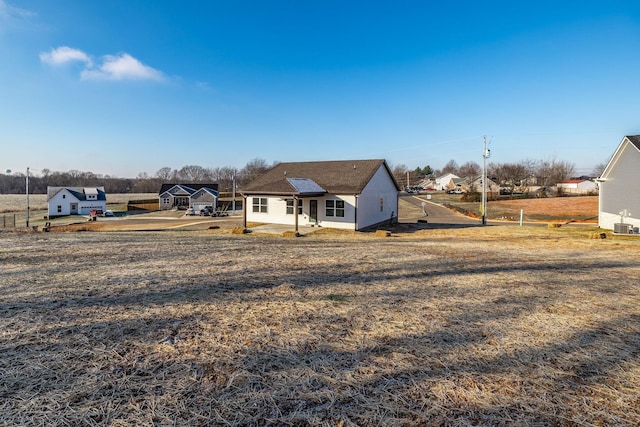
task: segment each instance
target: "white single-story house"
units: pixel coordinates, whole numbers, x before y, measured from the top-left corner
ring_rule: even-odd
[[[217,211],[219,197],[218,188],[218,184],[209,183],[187,184],[174,184],[166,183],[161,186],[159,193],[159,210],[170,210],[175,208],[182,209],[186,209],[190,207],[197,211],[209,207]]]
[[[299,225],[338,228],[358,231],[384,224],[397,222],[398,214],[398,201],[400,188],[385,160],[353,160],[279,163],[240,191],[244,199],[243,219],[245,228],[248,221],[266,223],[291,225],[298,231]]]
[[[599,227],[627,233],[635,228],[640,228],[640,190],[638,186],[640,179],[640,135],[625,136],[615,151],[599,179]],[[627,224],[622,226],[618,224]]]
[[[444,190],[455,189],[457,186],[454,180],[460,180],[460,177],[452,173],[450,173],[437,177],[435,180],[435,190]]]
[[[96,209],[106,211],[106,194],[103,187],[47,187],[47,192],[48,214],[49,218],[72,215],[89,215],[90,211]]]
[[[556,183],[558,184],[556,186],[558,189],[558,191],[567,194],[594,194],[598,191],[598,186],[596,182],[590,180],[584,179],[571,179]]]

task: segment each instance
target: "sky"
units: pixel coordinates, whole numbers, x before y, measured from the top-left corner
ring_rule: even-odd
[[[0,0],[0,172],[79,170],[120,177],[152,176],[163,167],[178,169],[186,165],[241,168],[253,159],[275,162],[386,158],[390,166],[442,168],[448,161],[482,163],[484,136],[492,153],[487,162],[505,163],[532,160],[556,160],[574,163],[577,174],[589,174],[596,165],[607,162],[624,136],[640,132],[640,1],[526,1],[317,1],[13,0]]]

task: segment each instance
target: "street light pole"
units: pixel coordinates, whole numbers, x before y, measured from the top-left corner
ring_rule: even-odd
[[[486,160],[490,155],[490,150],[487,149],[487,145],[486,136],[483,136],[483,165],[482,188],[482,225],[486,225],[486,217],[487,191],[487,187],[486,183],[487,179],[486,164]]]

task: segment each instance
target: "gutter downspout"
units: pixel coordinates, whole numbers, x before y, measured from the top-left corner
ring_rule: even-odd
[[[355,231],[359,231],[358,220],[358,203],[359,195],[357,194],[355,194],[355,200],[354,217]]]

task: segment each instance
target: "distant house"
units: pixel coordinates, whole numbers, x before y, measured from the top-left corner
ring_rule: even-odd
[[[193,208],[198,211],[207,207],[211,207],[215,211],[218,207],[218,201],[219,197],[218,188],[218,184],[209,183],[189,184],[178,184],[164,183],[159,190],[159,209],[164,210]]]
[[[299,162],[278,164],[241,190],[244,200],[244,226],[247,221],[291,225],[298,231],[299,225],[328,227],[355,230],[362,230],[391,222],[396,222],[398,215],[398,200],[400,188],[385,160],[345,160],[339,161]]]
[[[89,215],[90,211],[95,209],[106,210],[106,194],[103,187],[50,187],[47,187],[47,194],[48,214],[49,218],[72,215]]]
[[[624,229],[640,227],[640,201],[638,185],[640,181],[640,135],[625,136],[618,146],[599,179],[599,227],[606,229]],[[615,224],[629,224],[629,227],[620,227]]]
[[[450,173],[437,177],[435,180],[435,190],[448,190],[456,188],[456,184],[455,180],[460,180],[460,177],[452,173]]]
[[[468,190],[474,192],[481,193],[483,189],[482,175],[475,178],[468,183]],[[487,177],[486,188],[487,193],[494,193],[498,194],[500,191],[500,186],[496,182],[491,179]]]
[[[556,183],[558,184],[556,186],[560,193],[571,194],[594,194],[598,190],[598,186],[596,182],[586,179],[571,179]]]

